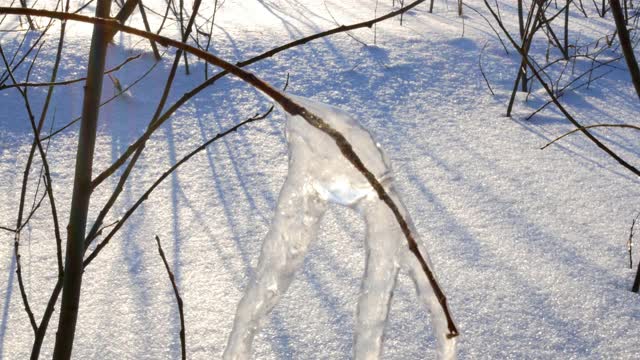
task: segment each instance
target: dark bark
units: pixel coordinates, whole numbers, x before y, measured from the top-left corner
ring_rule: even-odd
[[[53,357],[55,359],[70,359],[73,345],[79,307],[83,269],[84,242],[87,217],[92,189],[91,184],[94,151],[105,60],[107,50],[106,27],[101,24],[95,24],[94,27],[88,65],[88,70],[83,103],[82,118],[77,151],[73,191],[69,221],[67,229],[67,241],[65,263],[65,275],[63,281],[61,309]],[[96,17],[108,18],[111,0],[98,0],[96,7]]]
[[[520,39],[523,44],[525,39],[524,17],[523,0],[518,0],[518,11],[519,27]],[[527,92],[527,84],[526,67],[522,70],[524,75],[521,77],[521,92]]]
[[[536,11],[536,1],[533,1],[531,7],[525,31],[525,37],[522,43],[522,47],[523,51],[521,63],[519,67],[518,73],[514,82],[514,86],[511,95],[507,108],[506,116],[510,118],[515,98],[519,81],[526,81],[527,76],[526,74],[528,53],[535,34],[538,28],[538,24],[541,18],[541,14],[544,10],[540,4]],[[535,9],[535,16],[532,16]]]
[[[631,77],[633,85],[640,100],[640,71],[633,49],[628,30],[626,26],[625,19],[619,0],[610,0],[611,10],[615,21],[619,39]]]
[[[568,39],[569,29],[569,10],[571,2],[571,0],[567,0],[566,3],[565,13],[564,32],[564,41],[565,57],[568,61],[569,45]]]
[[[638,264],[638,268],[634,282],[632,289],[633,292],[638,293],[639,293],[640,289],[640,261]]]
[[[127,0],[116,16],[115,18],[119,23],[124,24],[131,15],[135,9],[138,5],[138,0]],[[107,42],[111,42],[117,31],[115,28],[106,29],[105,38]]]
[[[157,243],[158,249],[159,254],[162,260],[173,288],[174,293],[178,307],[181,328],[180,333],[181,355],[181,360],[186,360],[186,336],[185,331],[184,310],[183,301],[179,293],[179,290],[173,273],[170,268],[163,250],[161,244],[160,239],[156,234],[155,238]]]

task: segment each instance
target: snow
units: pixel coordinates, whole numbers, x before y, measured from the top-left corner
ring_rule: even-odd
[[[290,73],[288,92],[339,108],[357,120],[385,150],[388,161],[373,155],[369,161],[379,176],[393,163],[393,188],[401,197],[447,297],[461,335],[456,341],[459,359],[636,359],[639,351],[640,301],[630,290],[635,270],[629,270],[626,243],[640,197],[639,180],[577,133],[541,151],[540,146],[573,128],[552,106],[528,120],[524,119],[548,99],[538,88],[528,98],[518,95],[512,119],[504,117],[518,58],[512,50],[508,56],[483,18],[465,8],[464,27],[452,1],[436,1],[433,15],[424,3],[405,15],[401,27],[397,18],[377,25],[375,45],[371,28],[351,32],[368,47],[343,34],[317,40],[249,66],[249,70],[280,88]],[[189,161],[155,191],[84,273],[74,358],[127,359],[179,358],[179,321],[173,293],[153,240],[159,234],[185,303],[187,354],[190,359],[221,358],[232,329],[236,308],[254,273],[289,168],[284,113],[278,111],[223,138]],[[329,204],[297,274],[253,341],[254,359],[336,359],[352,357],[366,256],[367,220],[348,207]],[[375,0],[323,1],[227,0],[219,3],[211,51],[234,63],[291,40],[336,26],[327,9],[339,23],[349,24],[373,17]],[[163,171],[208,138],[269,107],[260,94],[228,76],[192,99],[154,134],[106,224],[117,220]],[[101,172],[143,132],[154,111],[172,59],[170,48],[162,62],[125,96],[102,107],[94,172]],[[400,269],[384,332],[383,359],[436,358],[434,322],[416,295],[409,272]],[[637,124],[640,108],[623,61],[596,70],[593,77],[613,71],[589,85],[564,94],[561,100],[584,125],[606,122]],[[18,92],[9,89],[0,91],[0,226],[14,226],[23,169],[30,146],[30,129]],[[21,250],[25,284],[36,318],[40,319],[57,275],[54,243],[47,201],[22,234]],[[12,234],[0,233],[0,359],[23,359],[29,357],[33,334],[24,311],[16,280]],[[77,131],[75,126],[51,139],[49,154],[61,226],[68,222]],[[125,86],[132,83],[154,63],[147,41],[119,34],[107,57],[107,69],[135,54],[144,55],[113,74]],[[90,27],[69,22],[60,80],[85,76]],[[57,88],[45,129],[57,128],[80,115],[82,83]],[[638,168],[640,149],[637,132],[621,129],[593,129],[597,137]],[[585,44],[613,31],[613,19],[572,15],[572,40]],[[30,81],[48,81],[58,37],[58,23],[51,29]],[[204,80],[204,65],[189,56],[191,76],[179,69],[169,104]],[[323,183],[326,198],[351,204],[368,190],[344,194],[338,182]],[[99,187],[93,197],[90,218],[94,219],[118,180],[113,177]],[[513,33],[517,31],[515,2],[499,1],[502,16]],[[0,32],[3,50],[10,55],[18,48],[22,33]],[[51,357],[58,314],[53,317],[41,356]],[[45,87],[28,90],[37,114],[44,103]],[[481,50],[483,68],[497,96],[491,97],[477,66]],[[32,171],[28,197],[30,207],[39,171],[39,162]],[[536,56],[543,57],[547,46],[541,38],[531,46]],[[589,69],[591,61],[577,61],[575,75]],[[104,81],[104,98],[114,95],[112,81]],[[378,2],[378,15],[390,11],[390,2]],[[161,33],[177,38],[180,30],[172,26]],[[465,2],[487,15],[480,0]],[[12,16],[2,24],[3,29],[18,26]],[[162,1],[144,3],[162,13]],[[27,69],[22,66],[15,76],[24,80]],[[202,5],[209,17],[214,2]],[[130,24],[143,28],[136,14]],[[550,69],[558,77],[563,67]],[[36,7],[54,4],[40,1]]]

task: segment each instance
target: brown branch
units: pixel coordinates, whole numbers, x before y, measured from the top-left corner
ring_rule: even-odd
[[[137,150],[151,135],[160,126],[181,106],[204,89],[213,84],[221,78],[229,74],[229,71],[225,70],[218,73],[186,93],[178,100],[153,123],[141,137],[128,147],[125,151],[112,165],[97,176],[93,181],[94,188],[111,175],[126,162],[127,158]],[[397,15],[399,11],[406,11],[426,0],[421,0],[410,4],[403,8],[372,20],[358,23],[346,26],[341,26],[296,40],[267,51],[250,59],[234,64],[238,67],[242,68],[275,55],[278,53],[323,37],[355,29],[366,27],[371,27],[372,24],[389,19],[391,14]]]
[[[46,307],[42,318],[39,326],[36,332],[30,358],[32,360],[38,360],[41,349],[46,333],[50,319],[54,312],[61,290],[62,290],[63,274],[59,274],[58,279],[55,285]]]
[[[310,112],[264,81],[253,74],[202,50],[181,42],[151,33],[121,25],[112,20],[101,18],[94,18],[82,16],[75,14],[67,14],[42,10],[31,10],[0,7],[0,13],[6,12],[22,16],[26,12],[32,15],[74,20],[90,23],[116,27],[120,31],[150,39],[164,45],[179,48],[228,71],[273,99],[288,113],[293,116],[299,115],[309,123],[332,138],[345,158],[365,177],[381,199],[391,210],[407,241],[409,249],[416,257],[429,281],[446,317],[449,332],[446,336],[450,338],[458,336],[459,334],[448,309],[446,297],[440,288],[433,273],[420,253],[416,242],[407,223],[400,213],[398,208],[384,188],[376,178],[365,166],[350,144],[343,135],[334,129],[321,118]],[[382,18],[388,18],[405,11],[424,1],[419,0],[403,8],[402,12],[397,11],[386,15]],[[369,26],[374,24],[369,20]]]
[[[150,26],[147,17],[144,6],[142,2],[142,0],[138,0],[138,6],[141,16],[143,20],[143,23],[147,32],[151,32]],[[159,52],[156,44],[154,41],[150,40],[150,45],[152,48],[153,53],[156,60],[160,60],[161,56]]]
[[[66,360],[70,359],[74,342],[80,301],[83,270],[84,242],[90,201],[92,194],[91,182],[100,103],[107,51],[107,43],[105,36],[108,27],[98,24],[93,26],[93,30],[87,68],[87,78],[82,105],[82,119],[78,136],[72,195],[67,233],[63,286],[58,325],[53,354],[53,360]],[[103,17],[109,17],[111,0],[97,0],[95,12],[96,16]],[[79,16],[74,14],[65,14],[69,16]]]
[[[0,230],[2,230],[14,233],[18,230],[10,228],[9,227],[1,226],[0,226]]]
[[[175,277],[170,268],[161,245],[160,238],[156,234],[155,239],[157,243],[158,249],[159,254],[163,262],[169,278],[171,282],[174,293],[178,307],[181,328],[180,333],[181,352],[182,358],[184,360],[186,359],[186,346],[185,325],[184,316],[183,301],[179,293],[178,287],[175,280]]]
[[[138,0],[126,0],[124,4],[114,18],[116,20],[121,24],[124,24],[131,15],[135,9],[138,5]],[[105,40],[110,43],[117,32],[117,29],[111,29],[107,30],[105,34]]]
[[[635,90],[640,99],[640,69],[636,60],[623,12],[622,11],[619,0],[610,0],[610,6],[615,22],[621,47],[626,60]]]
[[[626,128],[634,129],[640,131],[640,127],[638,126],[626,124],[593,124],[595,125],[590,125],[575,129],[564,134],[556,138],[542,147],[541,146],[541,150],[543,150],[549,146],[567,136],[582,130],[587,129],[602,127],[606,127],[611,128],[611,127]]]

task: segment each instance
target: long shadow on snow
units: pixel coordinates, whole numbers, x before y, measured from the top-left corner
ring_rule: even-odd
[[[470,232],[467,227],[460,223],[452,213],[448,212],[446,206],[425,184],[417,175],[408,175],[412,186],[416,187],[428,203],[432,204],[436,210],[439,217],[447,224],[446,229],[438,232],[445,232],[462,233],[464,237],[458,240],[461,244],[458,248],[464,249],[461,260],[469,264],[464,268],[472,268],[483,273],[488,273],[492,270],[498,269],[503,273],[508,273],[511,281],[517,285],[519,289],[524,289],[523,294],[528,294],[525,301],[532,305],[526,308],[535,309],[553,309],[553,297],[544,293],[544,287],[536,286],[527,278],[519,273],[517,264],[512,265],[508,259],[499,259],[496,255],[496,251],[486,244],[481,243],[479,239]],[[587,338],[572,330],[571,321],[560,318],[558,314],[547,311],[544,319],[538,319],[552,329],[567,329],[562,344],[563,349],[569,346],[577,353],[583,353],[588,346],[595,347],[593,339]],[[499,329],[495,329],[496,333],[494,338],[498,339],[504,336]],[[497,313],[498,309],[494,309],[497,312],[492,316],[501,317],[505,315]],[[499,201],[499,197],[493,194],[488,195]],[[437,235],[428,237],[436,239],[442,236]],[[473,283],[479,284],[484,282],[480,280]],[[517,297],[523,300],[521,296],[513,294]],[[575,261],[575,256],[569,258]],[[526,325],[521,329],[527,329]],[[543,233],[540,229],[535,230]],[[473,187],[473,185],[464,185]]]
[[[224,156],[229,159],[233,173],[233,178],[224,178],[224,183],[237,181],[249,207],[248,211],[241,212],[253,218],[256,214],[261,218],[263,223],[270,224],[271,215],[262,213],[253,195],[257,190],[249,190],[250,185],[245,179],[249,176],[253,176],[252,169],[245,168],[246,161],[238,161],[236,153],[241,152],[250,160],[256,157],[252,150],[257,145],[250,139],[240,134],[233,134],[231,139],[222,139],[225,152]],[[232,207],[238,207],[237,199],[227,200],[230,191],[224,188],[221,175],[216,168],[223,165],[216,165],[214,159],[217,155],[213,152],[219,147],[211,147],[206,150],[209,164],[215,183],[219,198],[223,204],[223,209],[231,230],[236,236],[234,241],[246,267],[247,271],[251,271],[251,260],[239,234],[241,230],[235,220]],[[339,300],[332,295],[330,291],[324,289],[323,281],[309,269],[310,262],[306,261],[303,273],[319,298],[323,299],[322,304],[335,319],[341,319],[349,316],[351,312],[341,308]],[[273,325],[278,334],[276,336],[277,341],[286,343],[284,347],[280,346],[282,355],[289,355],[293,353],[289,343],[290,335],[286,333],[286,328],[276,307],[273,318]],[[201,120],[210,114],[198,114],[197,117],[203,142],[207,138],[206,131],[207,127]],[[275,204],[275,199],[267,189],[260,189],[264,202],[268,204]],[[340,334],[349,334],[349,326],[342,321],[335,322],[340,328]],[[283,123],[274,121],[271,125],[262,123],[259,125],[273,128],[277,126],[284,127]],[[280,142],[284,145],[285,141],[281,130],[276,132],[279,136]],[[339,270],[337,274],[345,278],[353,279]],[[328,258],[320,260],[332,264],[336,263]],[[217,118],[224,116],[224,114],[212,114]],[[343,223],[343,230],[348,231],[348,226]],[[199,112],[202,107],[196,106]],[[235,111],[236,114],[242,111]]]
[[[215,159],[216,155],[214,152],[220,144],[206,148],[208,163],[215,189],[222,206],[223,211],[229,225],[229,229],[233,235],[235,244],[242,261],[245,265],[245,274],[244,278],[248,278],[252,276],[251,258],[240,234],[242,231],[241,226],[236,221],[233,209],[238,203],[236,198],[230,198],[224,183],[232,180],[222,174],[218,168]],[[282,357],[290,356],[294,353],[289,340],[292,336],[288,332],[282,316],[276,308],[272,313],[271,320],[276,331],[276,337],[277,341],[273,344],[277,353]],[[220,139],[225,145],[227,152],[226,156],[231,160],[234,169],[235,179],[239,182],[242,189],[250,204],[250,214],[256,210],[255,202],[247,190],[243,175],[236,162],[226,138]],[[208,138],[202,120],[202,116],[197,116],[201,135],[201,139],[204,143]],[[215,243],[217,242],[214,237],[211,242]]]
[[[145,253],[143,248],[137,242],[143,232],[142,225],[146,219],[144,202],[136,211],[129,220],[120,230],[115,240],[119,244],[111,244],[118,247],[122,253],[116,257],[116,265],[125,264],[128,276],[128,283],[119,285],[128,289],[133,298],[137,316],[140,324],[150,324],[153,320],[149,315],[148,309],[153,308],[154,302],[150,295],[148,285],[154,283],[145,276],[144,265]],[[114,106],[121,100],[117,100],[112,106],[103,107],[100,118],[109,125],[103,131],[111,134],[111,163],[116,160],[139,134],[141,123],[140,118],[144,119],[140,113],[128,111],[130,107],[124,109],[120,106]],[[139,159],[138,168],[133,170],[115,207],[121,204],[127,207],[131,206],[137,199],[141,182],[136,180],[140,170],[145,161],[143,152]],[[148,332],[136,330],[136,323],[132,323],[132,334],[142,338],[143,348],[137,349],[140,358],[144,358],[143,354],[150,354],[151,344]],[[108,180],[101,186],[111,186],[110,181],[115,185],[124,170],[120,169]],[[110,328],[111,319],[108,317],[103,320],[106,328]],[[103,352],[108,353],[110,348],[106,347]],[[110,345],[104,342],[105,347]],[[109,222],[108,218],[104,221]]]
[[[15,257],[11,251],[10,253],[11,259],[11,263],[9,267],[9,272],[8,279],[6,283],[6,290],[4,303],[2,307],[2,318],[0,324],[0,358],[4,357],[4,344],[7,330],[7,326],[9,318],[9,310],[13,291],[14,279],[14,273],[16,264],[15,261]]]
[[[607,155],[595,158],[589,157],[585,155],[592,151],[589,147],[596,147],[596,145],[589,140],[579,139],[573,140],[573,146],[586,146],[585,153],[578,153],[577,151],[570,149],[568,145],[563,144],[562,141],[572,141],[571,139],[564,139],[551,145],[546,151],[553,151],[552,147],[560,150],[575,159],[586,165],[589,164],[599,169],[636,183],[640,181],[637,177],[633,177],[622,168],[618,167],[605,166],[604,163],[616,162]],[[539,125],[537,120],[535,124],[525,121],[514,121],[528,131],[545,141],[540,145],[543,145],[553,140],[541,131],[536,129]],[[557,122],[564,122],[557,118],[541,115],[536,115],[538,119],[542,118],[542,123]],[[578,134],[573,134],[569,136],[579,137],[584,135]],[[576,144],[576,140],[583,144],[586,142],[586,145]],[[628,150],[633,151],[633,149]]]

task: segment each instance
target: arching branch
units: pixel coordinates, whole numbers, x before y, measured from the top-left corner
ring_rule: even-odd
[[[429,281],[446,317],[449,333],[447,337],[452,338],[459,335],[447,305],[447,300],[432,271],[419,251],[417,243],[412,234],[408,224],[401,214],[397,206],[372,172],[368,170],[351,145],[343,135],[332,127],[320,117],[314,114],[295,102],[286,95],[252,73],[242,69],[214,55],[179,41],[152,33],[122,25],[111,19],[100,18],[43,10],[0,7],[0,13],[49,17],[64,20],[70,20],[112,27],[119,31],[155,41],[165,46],[171,46],[189,53],[227,71],[246,82],[277,102],[286,112],[293,116],[299,115],[309,123],[332,138],[345,158],[363,175],[374,189],[379,197],[391,210],[407,241],[409,249],[416,257]],[[413,7],[424,1],[419,0],[410,5]],[[395,16],[397,14],[391,13],[387,17]],[[404,12],[411,7],[406,6]]]

